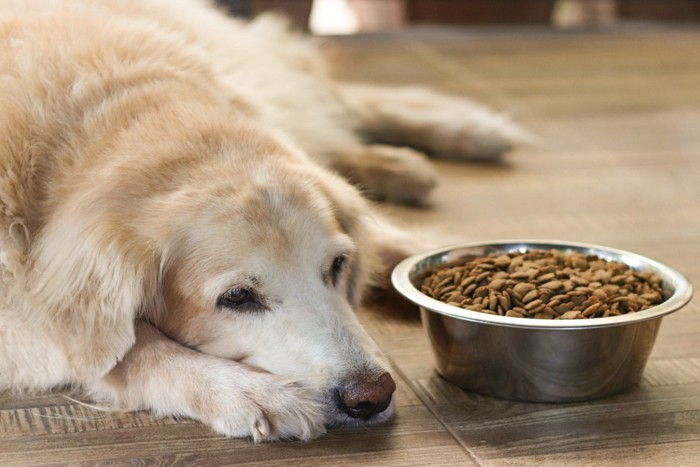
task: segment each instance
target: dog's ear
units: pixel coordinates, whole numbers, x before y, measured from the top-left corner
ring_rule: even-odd
[[[134,322],[145,300],[156,289],[160,258],[152,245],[139,241],[135,233],[126,227],[121,219],[98,212],[93,206],[76,207],[54,215],[48,222],[32,247],[31,263],[25,281],[28,288],[30,310],[25,310],[27,315],[50,331],[64,351],[72,374],[83,382],[103,376],[117,363],[135,342]]]
[[[391,271],[404,258],[425,249],[424,242],[410,234],[392,225],[377,213],[370,201],[362,197],[358,191],[344,180],[332,177],[322,177],[321,189],[330,201],[336,216],[343,229],[348,233],[355,242],[358,250],[355,263],[350,274],[349,298],[352,305],[359,305],[369,289],[391,289],[390,279]]]
[[[427,242],[414,234],[398,228],[382,217],[378,214],[375,214],[369,223],[369,233],[375,254],[377,255],[377,261],[375,267],[377,278],[375,282],[375,287],[384,288],[391,287],[390,282],[390,276],[395,266],[400,262],[407,257],[425,250],[429,247]]]

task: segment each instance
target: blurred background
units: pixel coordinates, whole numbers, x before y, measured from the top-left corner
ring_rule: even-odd
[[[576,28],[609,27],[619,22],[637,21],[691,22],[700,20],[700,0],[217,0],[236,16],[250,17],[267,10],[279,11],[289,16],[298,27],[316,34],[350,34],[359,32],[396,29],[415,24],[486,25],[506,25],[531,24],[550,25],[556,28]]]

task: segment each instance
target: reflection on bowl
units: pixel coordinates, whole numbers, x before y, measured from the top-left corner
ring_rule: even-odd
[[[682,274],[658,262],[629,252],[588,244],[535,240],[508,240],[494,242],[457,245],[415,255],[401,262],[393,271],[392,282],[397,291],[420,307],[421,317],[434,351],[437,371],[447,380],[463,388],[507,399],[538,402],[568,402],[594,399],[622,391],[638,383],[654,343],[663,316],[678,310],[688,303],[692,295],[692,286]],[[664,299],[662,303],[642,311],[612,317],[571,320],[546,320],[492,315],[448,305],[420,292],[420,282],[426,270],[467,257],[536,249],[592,254],[606,260],[624,263],[636,271],[651,271],[662,279]]]

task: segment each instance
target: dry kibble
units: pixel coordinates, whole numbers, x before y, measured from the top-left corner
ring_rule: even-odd
[[[542,319],[577,319],[616,316],[647,309],[664,301],[661,279],[649,271],[636,272],[623,263],[603,260],[599,256],[553,250],[529,250],[522,252],[518,251],[478,257],[437,267],[428,272],[421,285],[421,291],[425,294],[454,306],[486,313],[511,317]]]
[[[513,291],[517,293],[520,297],[522,297],[530,291],[534,289],[535,287],[534,285],[526,282],[519,282],[513,287]]]
[[[522,300],[525,304],[537,298],[538,296],[538,291],[534,289],[533,289],[524,296]]]
[[[575,319],[579,318],[583,316],[581,312],[579,311],[572,310],[567,312],[560,316],[560,319]]]
[[[534,318],[539,319],[554,319],[554,316],[549,314],[543,313],[538,313],[534,315]]]
[[[557,280],[552,280],[548,282],[547,282],[542,285],[542,287],[552,290],[552,291],[556,291],[563,287],[563,283],[561,281]]]
[[[606,300],[608,295],[607,294],[605,290],[601,288],[600,288],[593,290],[593,295],[599,299],[600,300]]]
[[[589,306],[582,312],[583,316],[587,317],[594,314],[600,309],[602,304],[600,303],[594,303]]]
[[[544,304],[543,300],[539,299],[529,302],[525,307],[525,309],[529,311],[530,310],[532,310],[538,307],[539,306]]]

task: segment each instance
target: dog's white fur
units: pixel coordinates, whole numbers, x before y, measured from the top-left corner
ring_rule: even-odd
[[[424,199],[436,181],[424,154],[405,148],[365,144],[363,135],[381,139],[380,129],[394,144],[411,143],[429,151],[459,157],[501,155],[518,129],[470,101],[441,96],[424,89],[395,90],[333,83],[326,75],[314,46],[271,17],[247,23],[229,18],[199,0],[0,0],[0,388],[35,390],[75,384],[112,407],[129,410],[142,408],[201,420],[226,436],[250,436],[257,440],[287,438],[310,439],[322,433],[327,425],[359,423],[334,406],[339,385],[376,380],[388,366],[353,314],[374,271],[384,270],[409,251],[402,235],[379,221],[358,191],[321,164],[341,173],[381,199],[414,201]],[[392,406],[368,419],[381,422],[391,416]],[[244,290],[250,301],[221,302]]]

